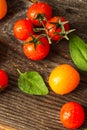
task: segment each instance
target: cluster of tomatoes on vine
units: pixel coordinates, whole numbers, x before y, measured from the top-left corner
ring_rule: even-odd
[[[24,41],[23,48],[24,53],[29,59],[34,60],[41,60],[45,58],[49,53],[50,49],[50,45],[52,42],[53,41],[59,41],[64,38],[68,39],[68,34],[74,30],[69,30],[69,24],[67,20],[61,16],[52,16],[52,8],[48,3],[42,2],[35,2],[28,8],[26,16],[26,19],[18,19],[14,24],[13,31],[14,29],[14,35],[17,39],[22,40]]]

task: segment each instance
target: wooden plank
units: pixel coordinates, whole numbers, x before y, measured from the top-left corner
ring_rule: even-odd
[[[28,7],[31,3],[27,0],[18,0],[10,1],[12,0],[7,0],[8,4],[8,12],[5,18],[1,21],[0,22],[0,68],[5,69],[9,76],[9,85],[5,92],[0,93],[0,123],[9,126],[18,130],[66,130],[62,125],[60,121],[59,114],[60,109],[63,104],[69,101],[76,101],[81,104],[82,104],[85,109],[86,113],[87,111],[87,73],[79,71],[81,75],[81,82],[78,88],[73,92],[67,95],[62,96],[54,94],[49,87],[48,82],[48,77],[53,68],[62,63],[68,63],[75,67],[76,67],[73,63],[71,59],[69,51],[68,44],[66,41],[62,41],[61,44],[55,45],[54,43],[51,47],[51,51],[49,55],[46,59],[36,62],[29,60],[24,56],[22,48],[23,43],[15,38],[13,34],[13,25],[16,20],[26,17],[26,12]],[[85,0],[72,0],[74,1],[69,0],[63,1],[65,0],[43,0],[45,1],[52,5],[53,9],[54,15],[61,15],[68,19],[70,22],[72,28],[77,28],[76,33],[82,37],[86,42],[87,40],[87,7],[86,9],[87,1]],[[39,72],[43,77],[50,91],[48,95],[44,97],[42,96],[31,96],[23,93],[19,90],[18,85],[17,83],[19,74],[18,75],[17,69],[18,68],[23,72],[31,70],[35,70]],[[83,128],[87,127],[87,117],[86,120],[84,124],[79,130],[83,130]]]

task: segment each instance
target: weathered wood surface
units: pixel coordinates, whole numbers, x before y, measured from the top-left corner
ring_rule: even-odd
[[[87,127],[87,75],[86,71],[85,73],[80,71],[81,77],[81,81],[79,86],[76,90],[71,93],[64,96],[60,96],[55,94],[49,89],[50,91],[48,95],[44,97],[40,96],[32,96],[22,93],[19,89],[17,83],[18,77],[17,68],[18,68],[23,72],[31,70],[35,70],[39,72],[43,77],[48,87],[48,77],[52,69],[58,65],[62,63],[68,63],[75,67],[76,67],[73,63],[70,56],[69,52],[68,43],[63,41],[59,44],[55,45],[52,45],[51,51],[48,57],[45,59],[41,61],[36,62],[29,60],[24,56],[22,48],[22,42],[14,38],[13,31],[13,25],[16,20],[26,17],[26,12],[28,7],[31,3],[27,0],[7,0],[8,4],[8,12],[5,18],[1,21],[0,22],[0,68],[6,70],[9,76],[9,85],[5,92],[0,93],[0,123],[3,124],[10,126],[17,129],[18,130],[66,130],[62,125],[59,118],[59,113],[61,106],[65,103],[69,101],[76,101],[83,105],[85,109],[86,113],[86,119],[84,125],[78,130],[83,130],[83,128]],[[79,35],[87,42],[87,0],[46,0],[44,1],[48,2],[51,6],[52,4],[54,15],[61,15],[63,16],[69,20],[72,28],[76,28],[77,29],[76,33]]]

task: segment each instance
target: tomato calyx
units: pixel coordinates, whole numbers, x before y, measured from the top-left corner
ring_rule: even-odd
[[[37,44],[41,44],[43,43],[39,40],[41,37],[41,35],[37,36],[35,36],[31,34],[31,38],[33,38],[29,41],[25,42],[25,44],[28,44],[33,43],[34,45],[35,51],[36,49]]]
[[[64,39],[69,40],[68,34],[69,34],[74,31],[76,30],[74,29],[72,29],[68,31],[64,31],[63,33],[63,31],[57,34],[63,35],[62,36],[62,38],[66,38]]]
[[[61,39],[66,38],[64,39],[69,40],[68,35],[69,34],[74,31],[76,30],[74,29],[73,29],[66,31],[64,27],[65,24],[69,23],[69,21],[65,21],[63,23],[59,17],[57,22],[48,22],[56,26],[56,31],[58,28],[61,28],[61,32],[56,32],[55,30],[55,33],[53,34],[57,35],[61,35]],[[53,26],[53,28],[54,28],[54,27]]]
[[[59,21],[58,21],[60,26],[61,26],[62,31],[58,34],[62,35],[62,38],[66,38],[64,39],[69,40],[68,35],[69,34],[74,31],[76,30],[74,29],[73,29],[66,31],[64,27],[65,24],[69,23],[69,21],[61,22],[60,18]]]
[[[41,14],[39,12],[34,20],[38,20],[40,26],[41,25],[42,25],[43,20],[44,21],[48,21],[47,20],[44,14]]]
[[[36,19],[40,20],[38,21],[47,20],[44,14],[42,14],[38,13],[35,19]]]

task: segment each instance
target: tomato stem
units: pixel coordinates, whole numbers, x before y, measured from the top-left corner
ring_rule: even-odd
[[[20,70],[18,68],[17,70],[20,75],[22,74]]]
[[[52,43],[51,38],[47,35],[48,33],[48,31],[45,26],[42,20],[41,22],[43,27],[46,32],[46,36],[49,42],[50,45]]]
[[[28,0],[33,3],[39,2],[38,1],[38,0]]]
[[[68,21],[63,22],[59,19],[61,18],[58,18],[58,22],[53,23],[51,23],[56,25],[56,29],[57,28],[60,26],[62,30],[61,32],[55,32],[57,33],[54,33],[59,35],[59,34],[63,37],[61,38],[66,38],[64,39],[69,40],[68,36],[67,35],[76,30],[74,29],[72,29],[68,31],[65,30],[64,25],[68,23]]]
[[[46,30],[43,28],[33,28],[34,32],[38,32]]]
[[[41,37],[47,37],[49,43],[50,45],[52,43],[51,39],[48,35],[43,33],[44,34],[40,34],[38,37],[39,40]]]

